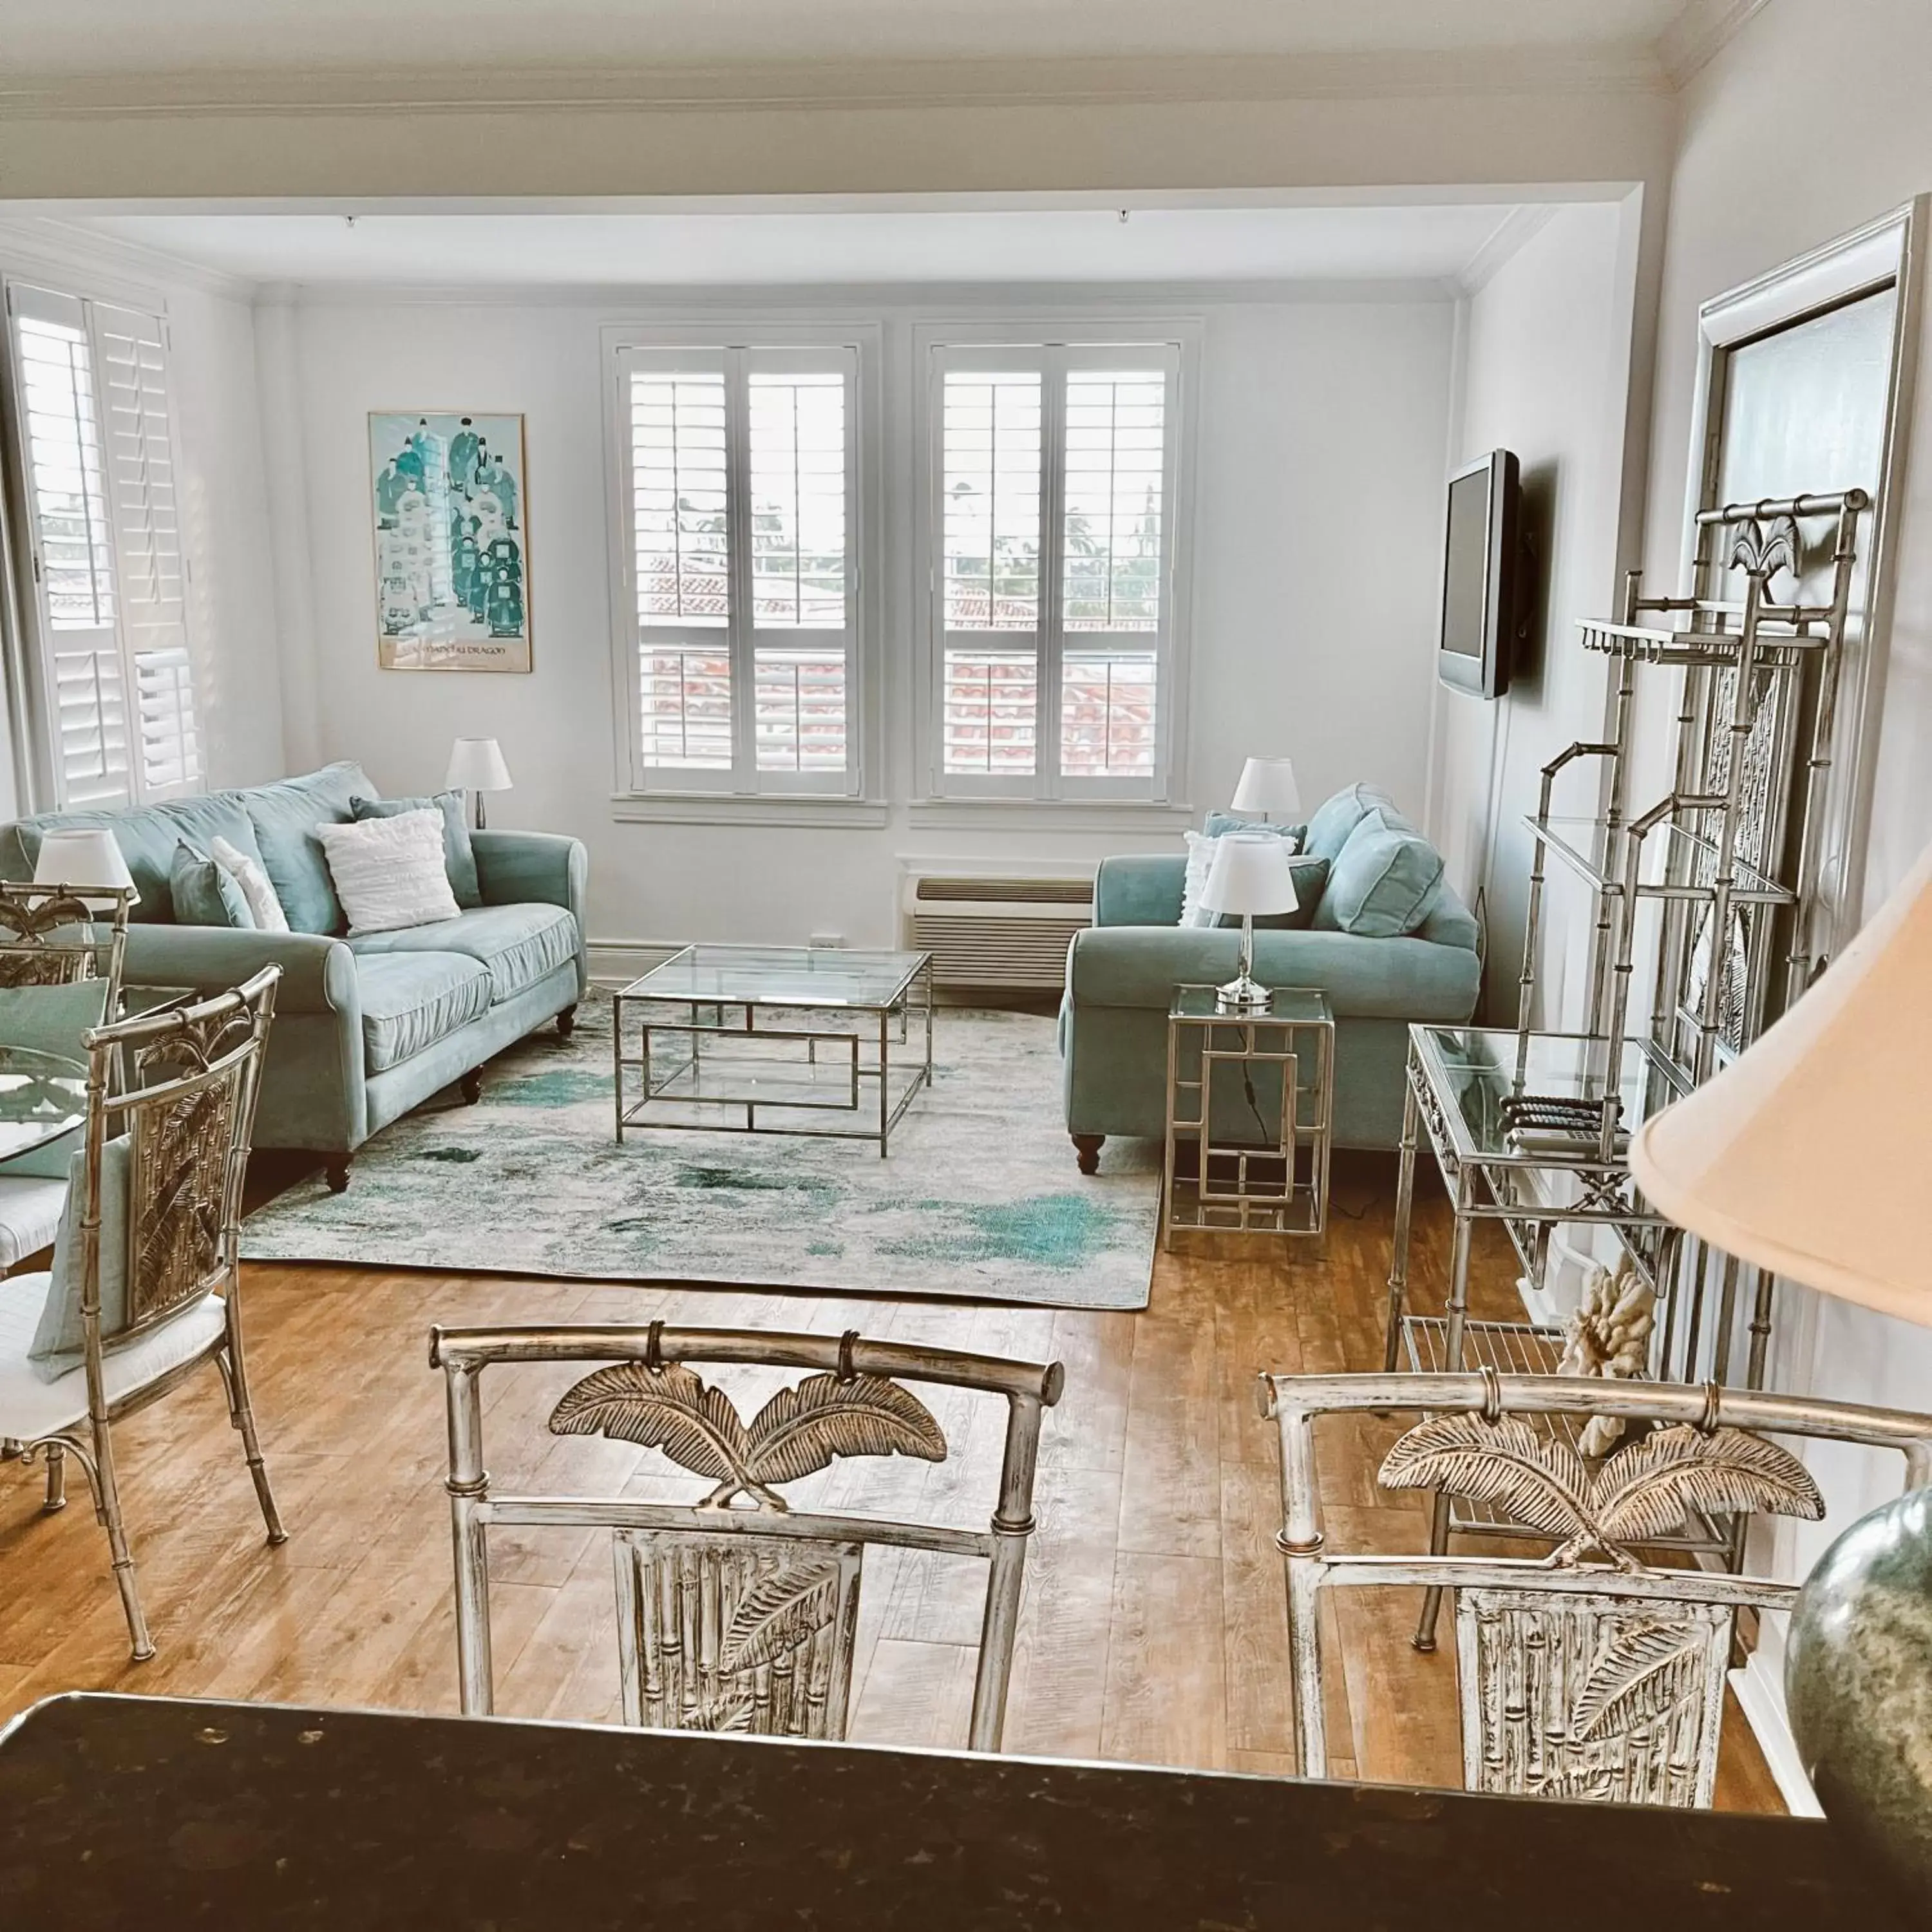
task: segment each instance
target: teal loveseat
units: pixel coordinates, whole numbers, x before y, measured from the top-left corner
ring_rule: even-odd
[[[1166,1131],[1168,1012],[1178,984],[1220,985],[1235,976],[1239,934],[1235,931],[1180,927],[1186,861],[1182,855],[1121,856],[1102,861],[1096,880],[1094,926],[1078,934],[1070,950],[1060,1024],[1066,1123],[1083,1172],[1094,1172],[1106,1137],[1162,1138]],[[1352,1148],[1392,1149],[1400,1142],[1408,1028],[1412,1022],[1462,1023],[1474,1012],[1481,978],[1476,922],[1445,880],[1430,889],[1414,928],[1401,936],[1372,937],[1336,928],[1331,908],[1318,902],[1304,928],[1256,932],[1254,976],[1268,986],[1316,988],[1326,993],[1335,1017],[1334,1144]],[[1309,850],[1334,862],[1359,819],[1354,806],[1383,809],[1401,824],[1386,795],[1358,786],[1326,805],[1309,826]]]
[[[350,819],[350,799],[380,796],[357,764],[344,762],[275,784],[176,800],[136,811],[56,812],[0,826],[0,878],[31,879],[43,832],[59,826],[106,825],[114,832],[140,895],[129,931],[124,968],[128,984],[216,990],[236,986],[270,961],[282,968],[254,1136],[256,1145],[323,1154],[332,1188],[345,1188],[352,1150],[388,1123],[452,1084],[474,1100],[483,1062],[553,1018],[566,1034],[588,982],[583,922],[588,860],[582,843],[568,836],[483,830],[472,835],[482,901],[452,920],[351,938],[314,826]],[[178,841],[206,851],[215,837],[259,854],[292,929],[286,934],[176,922],[170,874]]]

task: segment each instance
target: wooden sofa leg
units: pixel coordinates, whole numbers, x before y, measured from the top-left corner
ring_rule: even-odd
[[[330,1163],[325,1169],[326,1185],[332,1194],[339,1195],[346,1191],[350,1180],[350,1158],[345,1157],[340,1161]]]
[[[556,1033],[560,1039],[568,1040],[573,1034],[575,1022],[576,1006],[574,1004],[562,1010],[556,1017]]]
[[[469,1106],[479,1102],[482,1088],[482,1076],[479,1070],[472,1070],[461,1076],[460,1090],[463,1102]]]
[[[1100,1154],[1105,1142],[1106,1136],[1076,1134],[1070,1136],[1076,1150],[1079,1172],[1084,1175],[1094,1175],[1098,1172]]]

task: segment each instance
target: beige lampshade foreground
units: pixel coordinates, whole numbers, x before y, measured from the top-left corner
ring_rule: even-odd
[[[1729,1253],[1832,1295],[1920,1324],[1932,1325],[1932,847],[1912,872],[1811,989],[1732,1064],[1686,1099],[1646,1121],[1631,1141],[1631,1168],[1648,1200],[1670,1220]]]
[[[124,855],[112,832],[105,829],[51,829],[43,834],[35,863],[34,884],[80,887],[132,888],[134,882]],[[91,907],[106,908],[113,901],[88,902]]]
[[[1247,759],[1231,801],[1231,809],[1237,812],[1262,814],[1268,817],[1288,818],[1300,810],[1300,795],[1292,760],[1286,758],[1250,758]]]
[[[1280,838],[1230,832],[1219,838],[1201,902],[1210,910],[1219,913],[1265,916],[1292,912],[1298,904],[1286,847]]]

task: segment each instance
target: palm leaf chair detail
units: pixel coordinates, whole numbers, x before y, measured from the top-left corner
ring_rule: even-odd
[[[1061,1366],[808,1334],[666,1327],[435,1329],[430,1359],[446,1372],[460,1700],[466,1714],[494,1710],[487,1533],[493,1525],[604,1526],[613,1531],[622,1709],[626,1722],[662,1728],[839,1739],[846,1732],[865,1552],[873,1545],[984,1558],[988,1567],[968,1742],[972,1750],[998,1750],[1012,1664],[1042,1413],[1062,1393]],[[603,1363],[565,1391],[548,1419],[552,1434],[601,1436],[652,1449],[709,1487],[691,1503],[496,1494],[483,1465],[480,1380],[492,1366],[553,1363]],[[987,1531],[794,1508],[782,1490],[845,1458],[900,1456],[943,1464],[950,1448],[939,1420],[902,1381],[949,1386],[1004,1398],[1007,1413],[997,1503]],[[700,1376],[692,1362],[808,1371],[745,1419],[728,1396]]]
[[[1260,1409],[1280,1426],[1292,1676],[1299,1768],[1307,1776],[1326,1774],[1318,1598],[1330,1587],[1401,1586],[1455,1592],[1464,1782],[1472,1791],[1708,1808],[1716,1781],[1725,1681],[1738,1610],[1789,1610],[1796,1584],[1647,1562],[1646,1550],[1705,1520],[1771,1516],[1822,1520],[1825,1502],[1804,1464],[1759,1431],[1893,1449],[1904,1454],[1909,1486],[1932,1482],[1932,1416],[1718,1388],[1558,1377],[1502,1376],[1487,1368],[1468,1373],[1262,1376]],[[1543,1558],[1337,1553],[1324,1544],[1316,1478],[1315,1423],[1324,1414],[1421,1412],[1381,1465],[1382,1486],[1490,1504],[1552,1547]],[[1600,1417],[1644,1428],[1598,1460],[1528,1418]]]
[[[113,1434],[118,1424],[179,1387],[209,1360],[217,1364],[271,1544],[286,1540],[261,1454],[248,1392],[242,1324],[238,1256],[242,1194],[260,1072],[280,968],[270,964],[236,991],[90,1030],[82,1181],[68,1198],[53,1273],[15,1276],[0,1283],[0,1459],[46,1461],[50,1509],[64,1504],[66,1459],[80,1463],[106,1538],[136,1661],[154,1654],[122,1506]],[[80,1330],[74,1366],[59,1349],[38,1359],[40,1330],[50,1316]]]

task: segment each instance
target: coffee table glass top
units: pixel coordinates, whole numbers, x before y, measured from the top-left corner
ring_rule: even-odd
[[[1600,1102],[1606,1089],[1608,1063],[1606,1042],[1593,1036],[1418,1024],[1411,1031],[1432,1087],[1442,1102],[1463,1159],[1513,1161],[1537,1166],[1592,1164],[1588,1150],[1552,1160],[1549,1149],[1534,1150],[1513,1138],[1502,1114],[1502,1102],[1514,1095]],[[1634,1040],[1625,1043],[1618,1070],[1619,1132],[1626,1136],[1650,1115],[1679,1096],[1646,1042]]]
[[[87,1064],[76,1058],[0,1044],[0,1162],[48,1144],[80,1124],[86,1118]]]
[[[896,1007],[930,957],[916,952],[703,944],[689,946],[623,988],[620,998],[735,1004],[880,1010]]]

